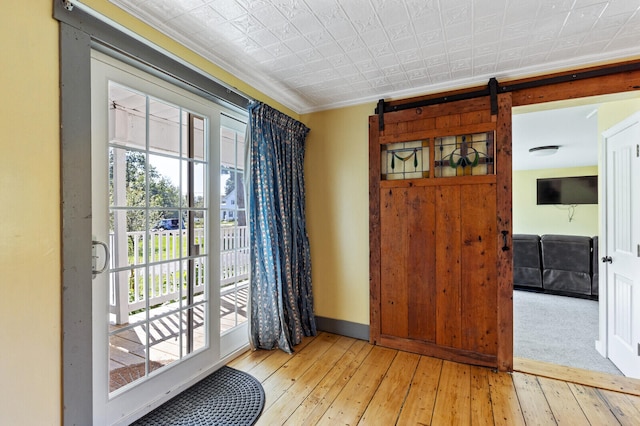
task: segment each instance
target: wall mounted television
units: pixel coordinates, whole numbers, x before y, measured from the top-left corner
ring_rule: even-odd
[[[566,205],[589,204],[598,204],[598,176],[577,176],[573,177],[547,178],[537,179],[537,205],[547,205],[562,204]]]

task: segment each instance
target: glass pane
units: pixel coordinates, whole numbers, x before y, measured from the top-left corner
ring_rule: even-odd
[[[146,313],[147,276],[148,278],[146,266],[141,268],[135,268],[129,271],[128,278],[128,289],[129,301],[128,312],[129,316],[128,321],[130,324],[134,324],[138,322],[144,322],[146,319]]]
[[[144,149],[146,148],[146,96],[109,81],[109,143]]]
[[[233,284],[228,286],[221,291],[220,308],[220,332],[223,333],[247,321],[247,312],[248,284],[240,285]]]
[[[237,325],[236,304],[236,294],[234,285],[230,285],[221,291],[220,302],[220,332],[223,333],[226,331],[231,329]]]
[[[117,210],[112,210],[111,215],[114,225],[114,230],[111,237],[113,242],[112,261],[115,268],[119,268],[131,265],[139,265],[144,264],[146,246],[145,241],[146,221],[144,209],[119,209]]]
[[[443,177],[481,175],[494,174],[494,149],[493,132],[475,134],[435,138],[435,177]]]
[[[145,376],[146,372],[145,361],[145,340],[140,338],[145,336],[141,333],[143,328],[137,327],[126,331],[117,332],[109,337],[109,348],[110,370],[109,391],[112,392],[135,381],[140,378]],[[116,327],[111,327],[112,331],[118,330]]]
[[[205,202],[205,192],[206,188],[205,173],[205,164],[196,162],[193,166],[194,168],[194,181],[193,194],[194,198],[193,203],[188,207],[203,207]]]
[[[165,212],[174,217],[165,218],[158,220],[149,232],[148,248],[149,258],[149,262],[157,262],[175,259],[185,256],[187,251],[187,225],[183,219],[177,218],[178,212]]]
[[[206,204],[205,196],[207,185],[206,186],[205,172],[206,164],[198,162],[182,161],[182,203],[183,207],[195,207]],[[189,188],[189,167],[192,167],[193,179],[193,188]],[[193,190],[191,196],[193,197],[191,203],[189,200],[189,189]]]
[[[174,262],[169,262],[151,265],[148,269],[149,273],[149,295],[150,317],[156,317],[176,310],[180,308],[179,302],[182,271],[180,268],[181,262],[178,261]]]
[[[220,132],[221,132],[220,160],[222,167],[235,168],[237,163],[236,156],[236,131],[226,128],[221,128]]]
[[[410,179],[425,178],[429,178],[429,150],[428,141],[417,141],[394,143],[381,146],[381,175],[382,180]]]
[[[176,158],[172,158],[154,155],[149,155],[149,202],[151,207],[179,207],[180,201],[180,161]]]
[[[244,181],[244,174],[241,170],[235,173],[236,182],[235,184],[236,198],[236,204],[238,209],[244,209],[245,207]]]
[[[149,150],[170,155],[180,156],[180,121],[181,113],[180,108],[153,98],[149,98]]]
[[[117,207],[145,207],[146,203],[146,155],[141,152],[112,147],[109,151],[109,197],[111,205]]]
[[[237,157],[236,155],[237,163],[237,168],[240,170],[244,170],[245,162],[245,133],[236,133],[237,143]]]
[[[193,244],[195,248],[193,255],[203,255],[207,253],[206,238],[203,215],[204,211],[191,211],[191,213],[194,218],[194,239]]]
[[[204,285],[207,281],[207,272],[205,268],[206,262],[206,257],[201,257],[194,259],[194,266],[195,270],[194,281],[194,303],[198,303],[206,300],[207,292],[207,287]]]
[[[190,118],[188,111],[182,111],[182,117],[183,121],[182,128],[182,158],[190,158],[202,161],[206,159],[205,145],[204,141],[205,121],[203,118],[192,113]],[[189,120],[192,119],[193,129],[193,150],[190,154],[189,145]]]
[[[182,318],[182,326],[185,333],[182,341],[183,349],[183,353],[188,353],[188,345],[192,344],[192,350],[196,351],[205,347],[207,342],[206,335],[207,326],[206,319],[206,304],[200,304],[193,308],[183,311]],[[191,323],[193,333],[191,342],[189,341],[187,332],[189,323]]]
[[[235,248],[236,244],[235,233],[235,226],[223,226],[221,229],[221,240],[220,263],[220,284],[222,288],[234,282],[235,272]]]
[[[249,288],[248,283],[245,285],[239,286],[236,292],[237,318],[237,323],[241,324],[248,321],[248,316],[247,312]]]
[[[183,109],[181,112],[181,156],[183,157],[188,156],[189,148],[188,149],[189,143],[189,136],[190,130],[189,113]]]
[[[149,322],[149,358],[150,362],[154,362],[162,365],[166,365],[178,360],[181,358],[181,349],[180,342],[182,332],[179,325],[179,311],[171,315],[158,319]]]
[[[193,116],[193,124],[194,128],[193,131],[194,137],[193,146],[194,148],[192,158],[203,161],[205,160],[205,156],[204,131],[204,121],[201,117]]]

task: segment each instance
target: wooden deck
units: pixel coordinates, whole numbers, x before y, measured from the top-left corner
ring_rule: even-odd
[[[163,311],[169,311],[173,308],[169,306],[164,308],[157,308],[153,310],[153,314],[160,317],[151,323],[149,329],[143,324],[144,313],[132,315],[128,324],[121,326],[110,326],[110,331],[118,333],[111,336],[109,349],[110,359],[110,386],[111,392],[133,381],[144,374],[145,353],[145,341],[148,335],[150,348],[150,371],[154,370],[179,359],[182,345],[182,354],[186,353],[185,338],[180,339],[180,319],[177,313],[165,316],[158,315]],[[247,321],[247,308],[248,288],[246,286],[237,291],[229,292],[221,296],[220,307],[220,332],[223,333],[236,325]],[[203,347],[206,341],[204,325],[206,317],[203,306],[194,309],[194,350]],[[185,322],[183,318],[183,331]]]
[[[263,384],[267,401],[258,425],[339,425],[343,424],[382,425],[558,425],[640,425],[640,388],[639,381],[555,366],[520,363],[521,368],[541,371],[540,375],[517,372],[511,374],[494,372],[490,369],[451,362],[371,345],[364,341],[321,332],[316,338],[305,338],[292,356],[278,350],[246,352],[228,365],[250,373]]]

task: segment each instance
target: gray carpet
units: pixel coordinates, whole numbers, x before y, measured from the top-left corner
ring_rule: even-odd
[[[595,342],[598,337],[598,301],[521,291],[514,291],[514,356],[529,359],[617,375],[623,375],[611,361],[601,356],[595,348]]]

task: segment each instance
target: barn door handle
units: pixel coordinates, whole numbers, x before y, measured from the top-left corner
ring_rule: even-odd
[[[507,240],[508,231],[505,230],[501,231],[501,232],[503,239],[503,244],[502,251],[508,251],[509,249],[508,243]]]

